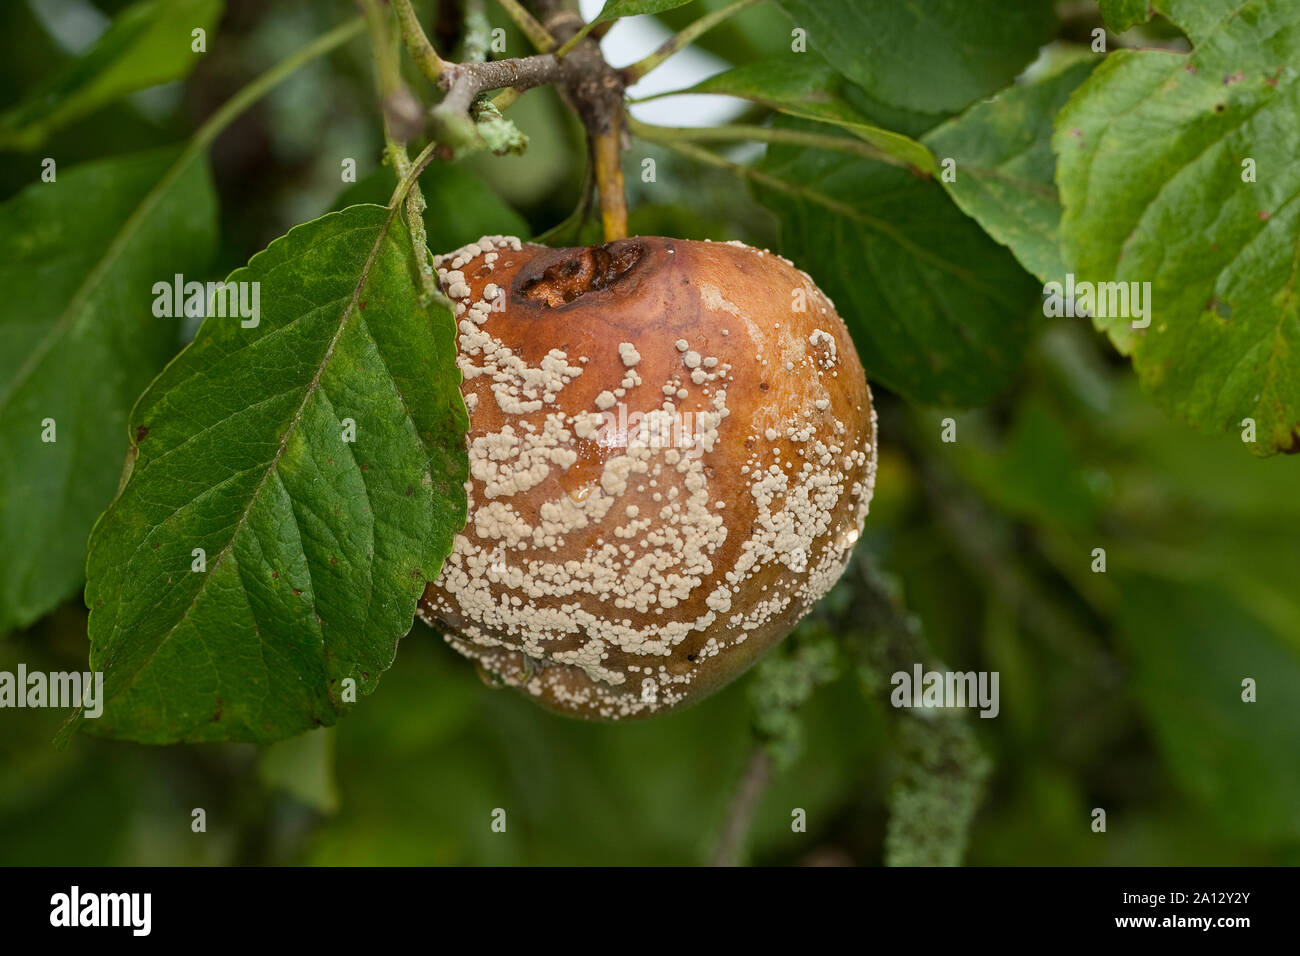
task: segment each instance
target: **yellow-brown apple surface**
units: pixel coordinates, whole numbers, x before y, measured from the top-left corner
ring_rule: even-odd
[[[786,634],[839,577],[862,530],[874,482],[876,435],[870,392],[849,334],[832,304],[808,276],[780,257],[742,244],[638,237],[583,249],[553,249],[497,235],[434,259],[441,288],[456,304],[462,389],[470,415],[469,519],[436,581],[428,583],[419,613],[494,682],[517,686],[552,710],[587,718],[622,719],[659,713],[699,699],[739,674]]]

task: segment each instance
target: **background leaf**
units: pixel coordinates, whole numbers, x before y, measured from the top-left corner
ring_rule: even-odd
[[[259,777],[266,787],[282,791],[320,813],[329,814],[338,810],[339,796],[335,770],[335,728],[326,727],[311,731],[294,738],[278,742],[263,749],[259,765]]]
[[[94,45],[81,56],[63,66],[0,117],[0,148],[36,149],[51,132],[73,120],[131,92],[174,80],[187,74],[204,54],[192,52],[192,30],[201,28],[211,33],[221,14],[223,0],[145,0],[125,9]]]
[[[1133,663],[1135,686],[1163,750],[1177,777],[1190,792],[1216,810],[1231,828],[1258,842],[1300,839],[1300,722],[1300,647],[1287,646],[1260,621],[1207,582],[1180,585],[1139,576],[1124,582],[1119,634]],[[1257,683],[1257,700],[1251,704],[1242,700],[1244,677]]]
[[[630,16],[661,13],[687,4],[692,0],[608,0],[593,22],[606,22]]]
[[[772,147],[759,168],[787,184],[787,190],[758,187],[758,196],[782,221],[782,250],[809,272],[834,301],[853,334],[869,378],[923,403],[972,404],[982,402],[1004,387],[1017,366],[1030,334],[1028,317],[1039,288],[1005,249],[993,242],[949,200],[937,183],[896,167],[823,151]]]
[[[1151,282],[1151,326],[1133,330],[1129,318],[1096,318],[1095,322],[1134,363],[1143,384],[1163,408],[1203,429],[1238,429],[1247,417],[1258,423],[1258,441],[1250,447],[1259,454],[1300,448],[1300,166],[1300,131],[1293,120],[1300,106],[1300,6],[1270,0],[1233,9],[1211,26],[1211,5],[1170,4],[1172,10],[1193,10],[1193,22],[1183,24],[1198,43],[1191,55],[1149,51],[1112,53],[1057,117],[1054,147],[1059,157],[1058,178],[1065,210],[1061,228],[1066,261],[1083,281]],[[1243,182],[1243,162],[1249,158],[1256,166],[1257,182]]]
[[[941,183],[962,210],[977,220],[994,239],[1007,246],[1027,270],[1043,281],[1062,279],[1067,271],[1060,254],[1059,226],[1062,212],[1055,182],[1056,159],[1051,147],[1054,118],[1072,92],[1089,76],[1097,61],[1090,56],[1035,81],[1012,86],[989,101],[977,103],[961,115],[928,133],[924,141],[939,159],[956,159],[956,178],[952,182],[940,176]]]
[[[409,236],[384,207],[355,206],[292,229],[227,280],[260,283],[261,324],[246,330],[237,318],[210,317],[194,341],[155,381],[131,413],[131,477],[92,534],[88,567],[92,668],[105,670],[105,713],[86,727],[98,733],[149,742],[232,739],[269,742],[335,721],[347,708],[343,680],[351,678],[362,693],[372,690],[410,627],[425,581],[435,576],[465,518],[465,414],[455,365],[454,324],[446,310],[418,307]],[[191,572],[194,548],[206,551],[206,571]],[[343,419],[355,420],[355,442],[345,442]]]
[[[692,45],[734,63],[745,63],[791,51],[790,22],[788,15],[774,3],[759,3],[732,15],[716,25],[695,40]],[[680,7],[661,12],[658,18],[673,32],[678,32],[700,17],[728,7],[735,0],[698,0],[687,8]]]
[[[930,173],[936,170],[933,157],[926,147],[911,138],[873,124],[838,92],[847,81],[826,63],[807,55],[793,62],[783,59],[745,65],[714,75],[687,89],[673,92],[729,95],[756,102],[792,116],[832,123],[877,147],[886,155]]]
[[[1101,12],[1107,26],[1116,33],[1121,33],[1136,25],[1147,22],[1152,14],[1149,0],[1098,0]]]
[[[1048,39],[1056,21],[1052,4],[1046,0],[1027,0],[1009,5],[1001,0],[913,0],[907,3],[863,3],[858,0],[778,0],[797,26],[808,30],[807,45],[874,97],[889,104],[923,112],[956,110],[1007,85]]]
[[[216,230],[215,202],[204,157],[169,150],[104,160],[61,171],[55,183],[36,183],[0,207],[0,286],[7,292],[0,304],[0,331],[7,346],[0,353],[0,522],[0,633],[31,622],[77,590],[84,577],[86,538],[95,519],[112,498],[126,445],[125,424],[130,405],[179,346],[177,320],[154,318],[152,285],[177,273],[200,277],[212,254]],[[54,419],[56,442],[42,441],[43,420]]]

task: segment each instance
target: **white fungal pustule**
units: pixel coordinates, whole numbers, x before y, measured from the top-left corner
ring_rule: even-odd
[[[551,250],[499,235],[434,258],[440,286],[458,305],[459,359],[469,420],[469,519],[436,581],[427,586],[419,613],[494,682],[516,686],[552,709],[590,718],[618,719],[658,713],[698,698],[732,679],[786,633],[841,574],[865,519],[875,472],[875,423],[870,394],[846,328],[811,280],[780,257],[743,245],[639,237],[587,249]],[[795,311],[791,289],[803,289],[808,307]]]

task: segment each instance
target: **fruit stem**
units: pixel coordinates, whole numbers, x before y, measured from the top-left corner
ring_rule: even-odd
[[[619,119],[617,115],[612,118],[611,128],[606,131],[592,133],[590,137],[593,164],[600,202],[603,232],[606,242],[628,237],[628,215],[624,180],[621,165],[621,149]]]
[[[627,204],[621,165],[621,151],[623,146],[624,84],[618,73],[605,60],[596,36],[591,35],[595,23],[584,23],[579,15],[550,0],[540,0],[534,6],[544,13],[546,29],[562,44],[556,55],[562,98],[581,120],[587,133],[589,151],[599,199],[605,240],[610,241],[628,237]]]
[[[738,0],[728,6],[704,15],[664,42],[654,51],[643,59],[624,68],[620,71],[626,84],[630,86],[667,60],[713,27],[745,8],[756,4],[760,0]]]

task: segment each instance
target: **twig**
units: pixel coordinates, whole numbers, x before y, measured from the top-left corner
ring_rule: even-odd
[[[591,22],[584,23],[581,28],[562,45],[556,52],[557,57],[562,58],[566,56],[581,43],[596,26],[595,20]]]
[[[629,130],[634,134],[650,141],[668,145],[674,142],[715,141],[749,141],[802,146],[842,152],[899,166],[908,166],[908,164],[888,154],[869,143],[859,139],[797,130],[742,124],[733,124],[710,127],[667,127],[648,124],[629,118]]]
[[[414,99],[401,80],[400,65],[395,37],[389,33],[389,15],[380,8],[379,0],[362,0],[370,35],[377,83],[383,108],[383,123],[386,155],[400,182],[408,182],[404,193],[406,225],[412,241],[412,252],[421,289],[421,302],[431,301],[437,292],[437,284],[429,258],[424,214],[426,203],[418,184],[418,178],[408,179],[411,167],[405,146],[413,124],[418,133],[419,106],[415,108],[416,124],[409,123],[409,116],[402,116],[403,104]]]
[[[751,753],[740,781],[730,802],[722,832],[710,861],[713,866],[726,867],[737,866],[741,862],[747,840],[758,806],[771,778],[771,759],[763,746],[756,746]]]
[[[469,115],[469,107],[481,93],[510,87],[525,90],[535,86],[557,81],[560,77],[559,63],[551,53],[524,58],[461,64],[448,64],[441,81],[447,92],[443,100],[430,113],[435,136],[453,153],[483,145],[475,123]]]
[[[183,155],[199,152],[207,147],[234,119],[281,81],[308,62],[333,50],[364,31],[365,27],[364,17],[356,17],[320,36],[256,78],[240,90],[213,113],[195,133]],[[179,168],[180,160],[172,168]]]
[[[528,57],[478,63],[448,64],[441,82],[447,93],[438,108],[465,113],[474,99],[484,92],[511,87],[525,90],[560,79],[559,63],[552,54],[540,54]]]
[[[399,181],[388,203],[390,209],[399,203],[405,202],[414,255],[422,290],[419,304],[426,305],[435,301],[450,311],[454,310],[454,303],[444,295],[438,287],[427,244],[427,237],[423,216],[426,205],[418,184],[419,177],[433,159],[438,143],[432,140],[411,162],[407,160],[404,148],[399,150],[400,158],[395,167]]]
[[[481,62],[486,61],[489,47],[491,28],[484,9],[484,0],[466,0],[464,11],[464,38],[462,46],[464,59],[468,62]]]
[[[449,65],[446,61],[442,60],[428,39],[409,0],[390,0],[397,15],[402,35],[412,58],[423,73],[432,81],[438,82]]]
[[[556,42],[547,29],[540,23],[516,0],[498,0],[499,5],[516,26],[524,33],[537,51],[543,53],[549,52],[554,49]]]
[[[375,64],[376,81],[381,98],[385,98],[402,86],[400,71],[400,64],[393,38],[389,36],[387,25],[387,15],[380,7],[379,0],[360,0],[371,40],[372,58]]]
[[[671,37],[645,58],[619,70],[625,83],[630,86],[709,30],[741,10],[760,1],[758,0],[738,0],[730,5],[700,17],[678,33]]]
[[[970,283],[978,278],[975,274],[934,254],[931,250],[907,237],[894,224],[864,212],[850,205],[818,191],[771,175],[756,168],[731,161],[690,143],[665,139],[660,144],[688,158],[729,171],[737,176],[826,209],[838,215],[865,226],[886,237],[913,255],[940,270]]]
[[[495,90],[503,90],[490,105],[495,119],[522,91],[547,83],[556,83],[569,106],[579,115],[588,133],[589,146],[602,212],[602,222],[607,241],[627,236],[627,210],[621,160],[624,83],[604,59],[597,42],[583,42],[590,29],[579,16],[555,3],[539,2],[536,6],[547,19],[540,25],[514,0],[503,0],[502,7],[542,47],[550,47],[562,40],[566,58],[550,53],[497,61],[446,63],[437,56],[416,19],[409,0],[392,0],[409,51],[423,71],[446,93],[428,117],[441,154],[454,154],[486,145],[472,111],[479,96]]]
[[[539,53],[552,52],[558,44],[552,32],[535,18],[516,0],[498,0],[503,9],[527,37]],[[511,87],[500,92],[492,101],[497,110],[503,112],[516,102],[525,90],[521,88]],[[567,18],[574,16],[566,11],[558,13],[547,4],[534,4],[545,15],[554,15],[559,17],[559,22],[564,23]]]
[[[664,139],[660,144],[683,156],[701,163],[723,169],[767,187],[821,206],[842,216],[873,226],[877,221],[861,213],[852,207],[833,198],[768,174],[753,167],[734,162],[688,142]]]

